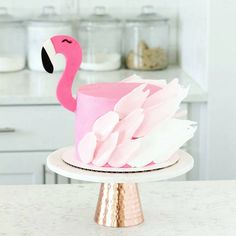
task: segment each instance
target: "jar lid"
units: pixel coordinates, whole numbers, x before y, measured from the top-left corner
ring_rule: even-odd
[[[80,21],[80,26],[92,26],[99,25],[103,26],[110,25],[116,25],[121,23],[121,20],[118,19],[111,16],[112,15],[107,14],[106,9],[104,6],[98,6],[94,8],[94,13],[92,14],[87,18],[82,18]]]
[[[7,8],[5,7],[0,7],[0,23],[20,23],[21,21],[15,18],[11,15],[9,14]]]
[[[69,20],[64,18],[62,18],[62,16],[57,14],[54,6],[44,6],[42,10],[42,12],[39,16],[35,18],[30,20],[29,23],[31,25],[37,26],[46,25],[50,25],[67,24]]]
[[[125,20],[128,25],[129,23],[133,24],[138,23],[136,24],[145,23],[154,23],[162,21],[167,22],[168,20],[168,18],[163,17],[155,12],[155,10],[153,6],[147,5],[148,6],[143,6],[141,12],[137,17]]]

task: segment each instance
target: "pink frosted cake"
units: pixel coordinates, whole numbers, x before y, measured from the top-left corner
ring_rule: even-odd
[[[174,79],[168,85],[165,81],[151,80],[146,80],[134,75],[122,81],[114,83],[100,83],[84,85],[79,88],[76,100],[71,94],[71,87],[77,71],[81,63],[82,52],[78,42],[70,36],[59,35],[53,37],[46,42],[42,50],[42,59],[44,67],[48,72],[53,73],[53,59],[57,53],[63,54],[66,58],[66,67],[58,85],[57,92],[58,99],[63,106],[76,114],[76,153],[75,157],[79,162],[93,166],[111,168],[133,168],[142,167],[167,161],[185,142],[192,138],[195,131],[194,122],[187,120],[182,120],[175,118],[176,113],[182,100],[186,97],[188,90],[179,85],[178,79]]]

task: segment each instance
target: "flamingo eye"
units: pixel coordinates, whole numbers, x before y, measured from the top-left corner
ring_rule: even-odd
[[[70,44],[73,42],[67,39],[63,39],[62,41],[63,42],[61,43],[66,42]]]

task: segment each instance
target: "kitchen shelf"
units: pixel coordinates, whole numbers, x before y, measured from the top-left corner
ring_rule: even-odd
[[[55,95],[56,87],[60,77],[60,73],[49,74],[45,72],[35,72],[27,70],[11,73],[0,73],[0,106],[19,105],[54,105],[59,104]],[[73,88],[74,93],[81,84],[101,82],[112,82],[119,81],[133,74],[136,74],[146,79],[165,79],[169,81],[174,78],[179,78],[181,84],[186,85],[184,86],[190,85],[190,89],[188,97],[183,101],[187,103],[207,102],[207,92],[202,89],[201,86],[188,75],[178,66],[169,66],[168,69],[160,71],[136,71],[121,69],[121,70],[106,72],[92,72],[80,70],[74,83]]]

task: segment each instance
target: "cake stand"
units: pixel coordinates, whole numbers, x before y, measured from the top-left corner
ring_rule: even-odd
[[[184,174],[192,169],[194,161],[192,157],[187,152],[180,150],[178,152],[180,158],[176,163],[166,168],[140,171],[136,172],[124,172],[120,173],[116,172],[106,172],[96,171],[75,167],[68,164],[63,161],[62,156],[68,148],[68,147],[57,150],[50,154],[47,159],[47,165],[50,170],[66,177],[78,180],[101,183],[100,191],[99,195],[94,219],[97,224],[105,226],[116,227],[123,227],[134,226],[142,223],[144,220],[142,209],[140,201],[137,183],[164,180],[176,177]]]

